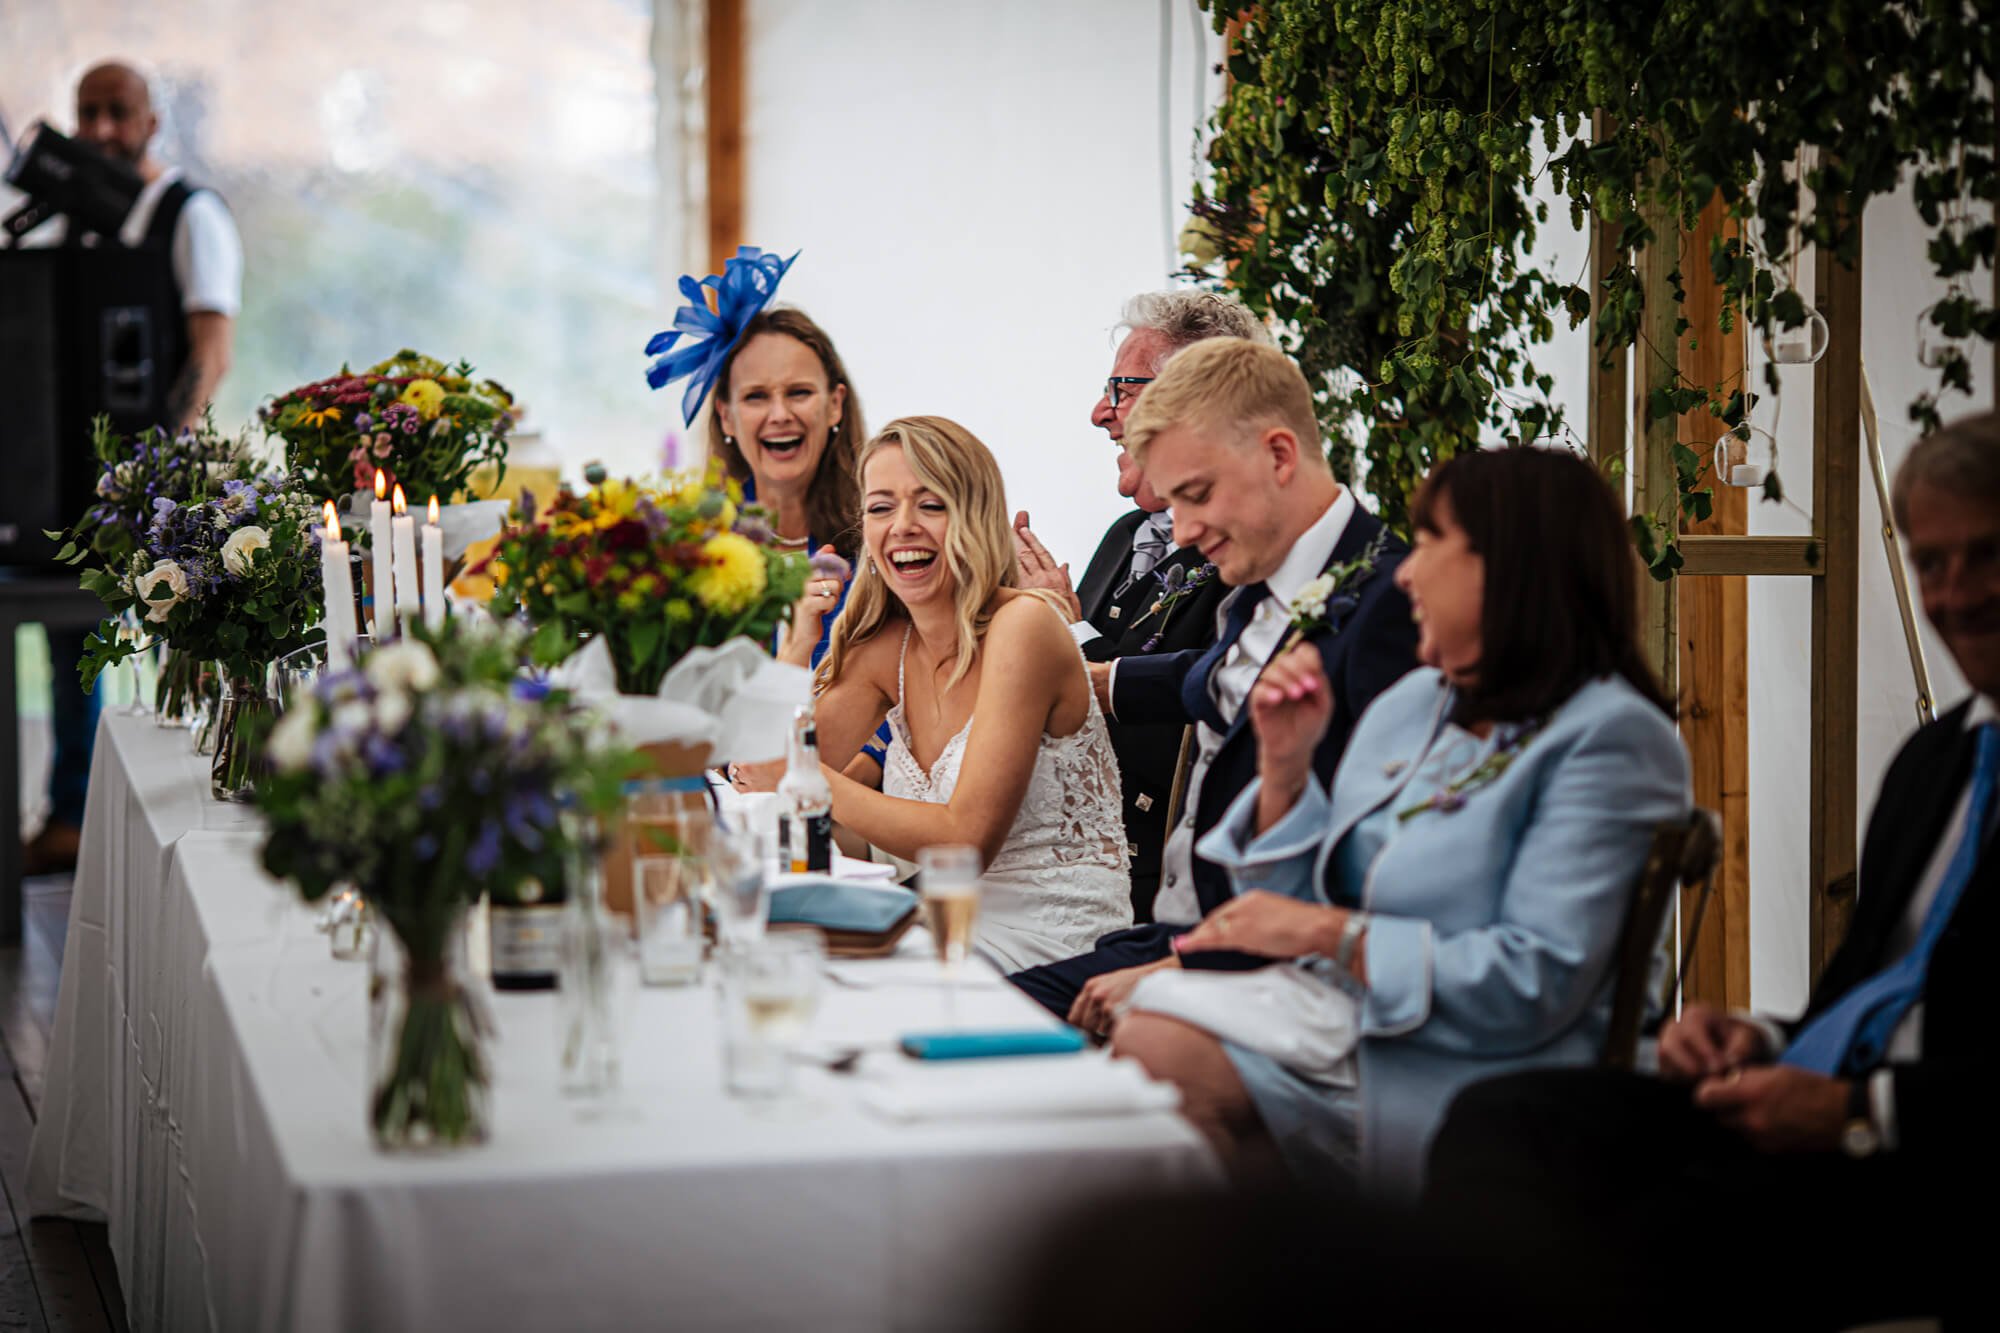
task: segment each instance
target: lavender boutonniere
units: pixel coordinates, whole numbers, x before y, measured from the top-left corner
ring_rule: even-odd
[[[1493,751],[1469,770],[1441,788],[1429,798],[1397,813],[1398,822],[1405,822],[1428,811],[1444,814],[1453,813],[1463,808],[1470,794],[1498,780],[1543,727],[1543,718],[1530,721],[1500,728],[1497,745]]]
[[[1160,619],[1159,625],[1141,646],[1141,652],[1150,653],[1157,651],[1174,608],[1185,598],[1213,580],[1218,572],[1212,563],[1205,563],[1191,570],[1185,565],[1174,565],[1153,575],[1161,586],[1159,594],[1150,605],[1146,613],[1134,622],[1134,628],[1157,615]]]

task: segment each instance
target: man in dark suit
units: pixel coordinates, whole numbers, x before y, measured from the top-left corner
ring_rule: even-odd
[[[1066,563],[1055,562],[1032,531],[1025,510],[1014,520],[1022,586],[1052,588],[1069,602],[1075,635],[1090,662],[1207,647],[1216,633],[1216,607],[1228,590],[1195,547],[1174,545],[1171,511],[1147,483],[1124,443],[1124,424],[1139,397],[1173,355],[1208,337],[1234,337],[1267,344],[1270,338],[1254,315],[1234,297],[1218,293],[1187,289],[1138,295],[1127,305],[1122,324],[1127,330],[1090,420],[1117,445],[1118,493],[1135,505],[1111,524],[1073,591]],[[1135,921],[1152,921],[1172,787],[1186,729],[1180,722],[1129,723],[1111,719],[1108,726],[1120,769]]]
[[[1982,1229],[1948,1205],[1977,1200],[1996,1175],[1987,1088],[1993,1049],[1989,988],[2000,865],[1993,838],[2000,768],[2000,414],[1959,422],[1916,445],[1898,473],[1893,504],[1928,616],[1976,695],[1911,737],[1888,770],[1864,840],[1855,918],[1798,1022],[1782,1024],[1691,1005],[1660,1033],[1658,1077],[1595,1071],[1540,1072],[1474,1086],[1459,1097],[1433,1150],[1431,1208],[1454,1225],[1485,1219],[1526,1249],[1553,1246],[1615,1302],[1637,1293],[1662,1325],[1831,1326],[1967,1310],[1974,1284],[1989,1281],[1965,1252]],[[1734,1281],[1724,1299],[1700,1269],[1751,1262],[1757,1282]]]
[[[1315,755],[1315,771],[1328,784],[1360,712],[1415,664],[1415,626],[1393,574],[1407,548],[1334,479],[1321,443],[1309,388],[1297,367],[1273,347],[1213,338],[1186,350],[1166,366],[1126,423],[1126,441],[1147,477],[1174,509],[1175,542],[1198,551],[1232,590],[1219,609],[1216,642],[1208,648],[1120,659],[1091,669],[1105,711],[1123,724],[1195,725],[1183,809],[1165,844],[1155,925],[1108,935],[1091,954],[1024,971],[1012,979],[1039,1002],[1090,1031],[1105,1032],[1144,971],[1178,964],[1170,940],[1230,896],[1227,874],[1193,852],[1195,844],[1257,773],[1256,740],[1241,704],[1264,665],[1297,633],[1318,647],[1333,691],[1334,720]],[[1291,604],[1322,577],[1329,581],[1322,614],[1296,618]],[[1206,953],[1203,966],[1246,966],[1250,960]]]

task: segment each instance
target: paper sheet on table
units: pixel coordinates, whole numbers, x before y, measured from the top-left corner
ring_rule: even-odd
[[[1172,1084],[1151,1082],[1136,1062],[1093,1055],[1009,1058],[961,1063],[903,1063],[862,1085],[861,1103],[875,1114],[900,1122],[1120,1115],[1177,1109],[1181,1099]]]
[[[938,989],[954,986],[966,990],[989,990],[1004,987],[1007,983],[999,973],[985,966],[967,965],[958,969],[955,976],[948,975],[927,943],[922,954],[916,955],[900,951],[888,958],[831,960],[826,964],[827,973],[838,983],[856,989],[875,989],[913,987]],[[909,935],[916,935],[919,931],[913,928]]]
[[[657,697],[620,694],[607,642],[598,637],[551,672],[551,684],[567,689],[606,715],[627,743],[642,745],[666,742],[711,746],[710,762],[755,762],[784,757],[794,709],[810,700],[810,674],[802,668],[776,662],[748,639],[737,638],[717,647],[693,649],[666,674]]]

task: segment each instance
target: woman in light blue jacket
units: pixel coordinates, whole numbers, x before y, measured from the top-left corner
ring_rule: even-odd
[[[1421,667],[1378,698],[1360,720],[1328,794],[1311,773],[1310,752],[1330,720],[1329,692],[1313,652],[1293,651],[1273,660],[1250,696],[1261,773],[1197,850],[1229,870],[1237,894],[1180,941],[1180,971],[1145,979],[1114,1034],[1114,1048],[1182,1087],[1185,1111],[1240,1173],[1279,1163],[1309,1179],[1354,1181],[1395,1198],[1415,1195],[1431,1137],[1458,1088],[1524,1066],[1593,1063],[1605,1035],[1618,936],[1655,827],[1689,811],[1688,765],[1665,699],[1638,651],[1636,568],[1617,501],[1590,465],[1567,452],[1518,448],[1463,454],[1434,470],[1412,505],[1416,545],[1397,573],[1419,623]],[[1214,969],[1248,957],[1281,961],[1256,971]]]

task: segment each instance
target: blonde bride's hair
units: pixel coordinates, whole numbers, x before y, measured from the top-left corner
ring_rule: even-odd
[[[917,479],[944,503],[948,520],[941,559],[952,574],[957,656],[943,688],[948,690],[967,674],[992,614],[988,605],[998,588],[1016,586],[1018,569],[1001,471],[991,451],[965,427],[939,416],[903,417],[887,424],[862,447],[856,463],[857,488],[865,493],[865,468],[879,450],[899,446]],[[846,656],[892,621],[908,615],[875,563],[864,539],[852,590],[831,629],[828,648],[815,676],[815,692],[823,691],[839,674]]]

